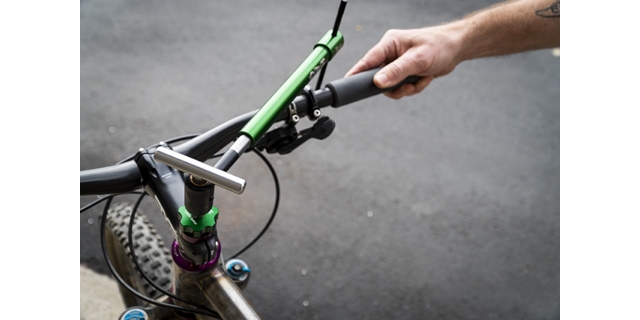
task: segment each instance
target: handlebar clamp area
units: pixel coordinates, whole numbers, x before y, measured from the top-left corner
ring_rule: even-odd
[[[296,124],[300,121],[300,117],[297,112],[297,107],[295,101],[293,101],[289,106],[288,108],[289,112],[289,116],[288,121],[293,124],[295,125]]]
[[[310,86],[305,86],[302,91],[302,94],[306,97],[308,104],[308,112],[307,112],[309,120],[313,121],[317,120],[322,115],[320,109],[318,102],[318,100],[314,92],[311,88]]]

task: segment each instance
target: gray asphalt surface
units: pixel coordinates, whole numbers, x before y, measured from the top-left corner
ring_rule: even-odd
[[[281,206],[269,233],[242,256],[253,269],[246,295],[264,319],[558,319],[560,314],[559,126],[559,58],[548,49],[516,55],[465,62],[451,74],[433,82],[422,94],[397,101],[379,96],[339,109],[325,109],[324,113],[336,121],[337,128],[326,141],[310,141],[288,156],[268,155],[280,176]],[[332,25],[340,1],[241,1],[231,2],[81,0],[81,170],[111,165],[135,151],[171,137],[205,131],[237,115],[259,108],[312,50],[313,46]],[[339,79],[389,28],[410,28],[443,23],[494,2],[492,1],[349,1],[341,26],[346,45],[329,65],[325,80]],[[241,196],[218,190],[217,205],[221,211],[219,231],[224,250],[236,252],[256,234],[268,218],[274,197],[274,187],[266,167],[254,155],[245,155],[231,172],[248,180],[247,192]],[[100,273],[108,273],[99,248],[98,208],[81,214],[81,263]],[[141,208],[170,243],[169,228],[150,200]],[[80,197],[81,206],[95,198]]]

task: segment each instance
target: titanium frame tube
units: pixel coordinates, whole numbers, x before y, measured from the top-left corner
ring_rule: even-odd
[[[240,289],[229,276],[224,269],[224,265],[221,263],[222,257],[219,262],[212,268],[202,272],[186,270],[173,263],[175,293],[192,301],[204,305],[210,305],[225,320],[237,319],[252,320],[258,320],[260,318],[251,305],[244,297]],[[200,315],[195,315],[199,319],[212,319],[211,317]],[[176,304],[186,306],[185,304],[179,301],[175,301]]]
[[[225,271],[223,265],[219,264],[211,271],[210,277],[198,283],[198,285],[202,290],[209,301],[220,315],[225,319],[260,319],[260,318],[249,303],[244,297],[240,289]]]

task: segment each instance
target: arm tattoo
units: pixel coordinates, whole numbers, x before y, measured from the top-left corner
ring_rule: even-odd
[[[537,10],[536,13],[537,16],[545,18],[559,18],[560,16],[560,3],[559,1],[554,3],[549,7],[541,10]]]

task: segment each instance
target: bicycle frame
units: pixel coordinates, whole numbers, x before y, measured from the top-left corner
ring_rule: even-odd
[[[174,277],[176,280],[176,294],[200,304],[206,305],[208,303],[212,306],[226,319],[259,319],[259,317],[253,308],[243,295],[240,289],[230,277],[225,270],[220,259],[214,267],[204,272],[199,272],[187,271],[174,264]]]

